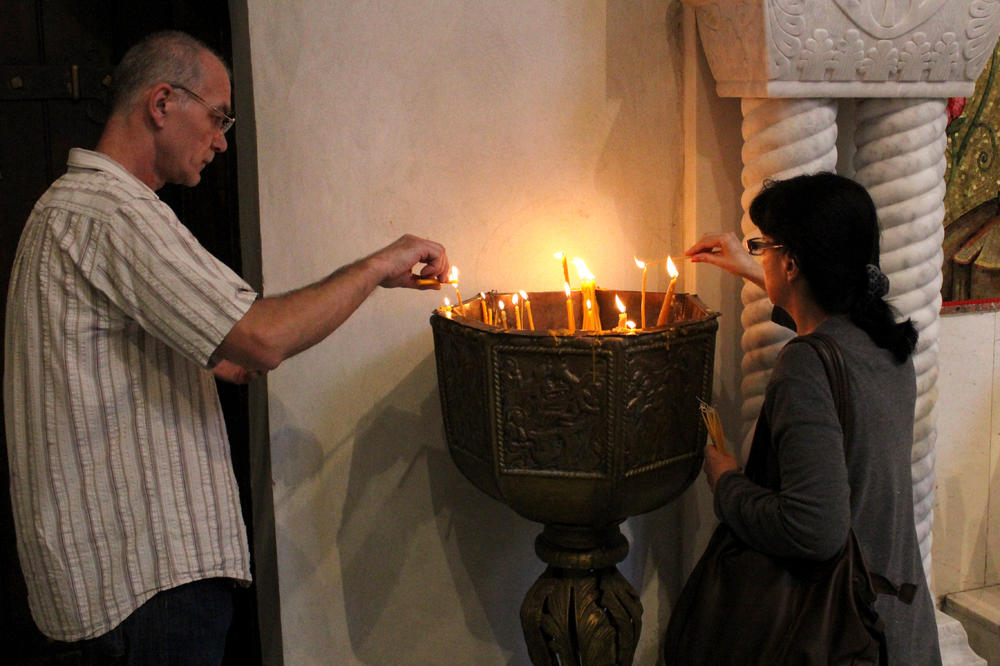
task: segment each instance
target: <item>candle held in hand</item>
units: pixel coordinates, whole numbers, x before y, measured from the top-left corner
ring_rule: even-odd
[[[415,277],[414,282],[416,286],[434,286],[440,283],[436,278],[423,278]]]

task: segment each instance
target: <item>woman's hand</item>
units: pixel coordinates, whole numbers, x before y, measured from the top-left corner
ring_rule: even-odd
[[[703,466],[707,482],[714,493],[716,483],[721,476],[728,471],[739,470],[739,465],[735,457],[728,453],[720,450],[714,445],[710,444],[705,447],[705,458]]]
[[[685,255],[694,263],[708,263],[719,267],[734,275],[750,280],[759,286],[764,288],[764,273],[760,264],[752,258],[739,238],[732,232],[724,233],[710,233],[706,234],[686,251]]]

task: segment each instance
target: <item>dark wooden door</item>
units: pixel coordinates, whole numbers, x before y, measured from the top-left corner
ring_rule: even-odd
[[[75,146],[94,148],[107,112],[108,87],[113,66],[133,42],[157,29],[174,28],[192,33],[231,60],[230,29],[227,0],[148,0],[143,2],[55,0],[0,0],[0,329],[2,333],[10,270],[18,238],[33,204],[55,178],[64,173],[68,150]],[[72,646],[48,640],[36,629],[28,611],[25,587],[18,563],[7,482],[10,477],[0,411],[0,602],[0,662],[16,664],[78,663],[79,657]],[[205,169],[201,184],[194,188],[167,187],[159,193],[208,250],[239,272],[241,267],[236,186],[235,133],[227,135],[230,148]],[[219,385],[248,529],[252,527],[249,492],[248,399],[245,388]],[[226,660],[230,665],[261,663],[255,588],[239,592]],[[0,371],[5,361],[0,345]]]

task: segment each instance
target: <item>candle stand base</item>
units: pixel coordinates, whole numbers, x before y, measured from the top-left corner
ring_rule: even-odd
[[[558,666],[568,664],[623,666],[631,665],[641,629],[642,607],[635,590],[615,566],[626,557],[629,547],[628,543],[616,524],[602,530],[573,526],[546,525],[535,544],[536,553],[548,566],[528,592],[521,607],[521,623],[530,658],[534,666]]]

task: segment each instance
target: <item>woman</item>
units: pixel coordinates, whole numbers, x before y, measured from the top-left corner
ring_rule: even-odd
[[[770,439],[755,438],[754,446],[767,446],[767,478],[750,481],[734,457],[707,446],[704,474],[714,493],[715,514],[748,544],[769,554],[822,561],[831,558],[844,546],[850,526],[854,528],[870,570],[897,584],[914,583],[919,589],[910,606],[891,596],[879,595],[875,608],[885,623],[889,660],[896,664],[941,664],[935,616],[921,561],[914,523],[910,465],[915,397],[915,372],[910,358],[918,336],[911,322],[896,323],[887,302],[888,280],[879,268],[879,233],[875,206],[863,187],[844,177],[823,172],[768,184],[751,203],[749,215],[762,234],[742,246],[734,234],[708,234],[686,252],[692,261],[713,264],[763,287],[779,315],[789,314],[799,336],[819,331],[837,340],[847,368],[855,419],[846,452],[830,385],[818,354],[808,344],[789,345],[779,353],[766,393],[760,419],[769,425]]]

